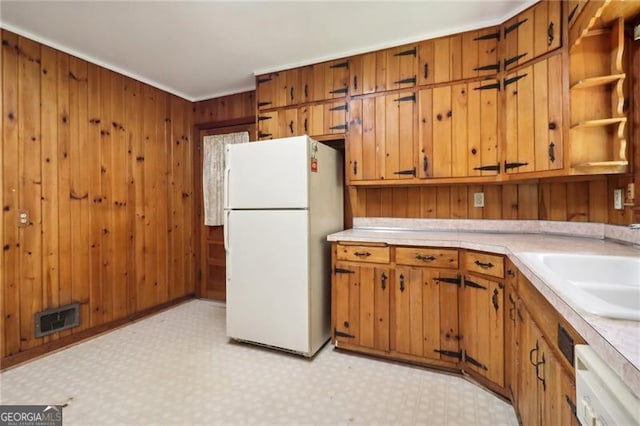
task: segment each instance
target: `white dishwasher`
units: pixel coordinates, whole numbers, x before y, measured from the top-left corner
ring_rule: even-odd
[[[576,389],[576,414],[582,426],[627,426],[640,425],[640,400],[608,365],[587,345],[575,345]]]

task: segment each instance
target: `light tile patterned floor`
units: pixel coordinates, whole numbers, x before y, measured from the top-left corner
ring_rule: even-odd
[[[229,342],[225,334],[225,305],[199,300],[193,300],[169,310],[86,342],[10,370],[0,374],[0,404],[68,404],[63,411],[64,425],[165,424],[187,425],[196,424],[254,424],[277,425],[293,424],[436,425],[518,425],[512,407],[481,388],[460,378],[415,367],[336,352],[329,344],[312,360],[248,345]]]

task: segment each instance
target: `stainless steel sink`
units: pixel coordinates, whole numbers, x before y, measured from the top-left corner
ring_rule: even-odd
[[[564,297],[565,301],[579,310],[604,317],[640,321],[640,257],[633,257],[562,253],[549,253],[527,252],[518,255],[533,271],[558,293]]]

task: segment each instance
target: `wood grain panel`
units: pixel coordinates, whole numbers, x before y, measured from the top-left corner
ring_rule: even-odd
[[[74,341],[73,335],[86,336],[138,313],[194,293],[193,205],[193,163],[191,140],[194,104],[77,58],[3,30],[1,65],[2,101],[2,240],[2,341],[0,353],[3,359],[25,359]],[[80,326],[42,338],[35,338],[34,313],[72,302],[80,303]],[[243,109],[237,102],[215,101],[215,113],[210,103],[201,103],[199,112],[207,119],[235,114]],[[28,213],[29,223],[21,226],[17,220],[20,210]],[[233,99],[253,99],[250,95]],[[250,115],[256,111],[252,101]]]

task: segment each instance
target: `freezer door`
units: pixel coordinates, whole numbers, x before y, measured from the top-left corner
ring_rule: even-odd
[[[308,169],[310,162],[308,155],[309,138],[305,136],[232,145],[226,146],[225,175],[225,209],[271,209],[308,208]]]
[[[265,344],[303,353],[309,353],[308,213],[304,210],[277,211],[267,210],[231,210],[227,217],[227,333],[229,337]]]

